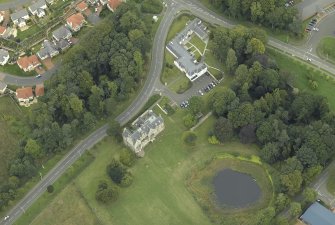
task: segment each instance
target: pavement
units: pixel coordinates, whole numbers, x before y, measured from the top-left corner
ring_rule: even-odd
[[[234,24],[226,20],[222,17],[211,11],[196,0],[164,0],[169,5],[165,8],[165,12],[154,38],[152,52],[150,67],[146,82],[138,95],[130,106],[122,113],[117,117],[117,121],[123,126],[134,117],[144,105],[152,94],[157,93],[167,95],[171,98],[179,102],[186,97],[196,94],[197,89],[209,81],[199,81],[199,87],[195,86],[195,88],[185,93],[185,95],[177,95],[166,88],[160,81],[160,76],[163,65],[165,45],[165,42],[169,28],[177,14],[182,10],[186,10],[197,16],[201,19],[209,23],[230,28],[234,27]],[[45,192],[47,186],[56,181],[65,171],[69,167],[88,149],[105,137],[108,126],[105,125],[95,131],[88,137],[83,140],[66,155],[52,170],[48,172],[34,188],[18,203],[8,212],[9,218],[5,221],[1,219],[0,225],[6,225],[13,224],[18,217],[28,209],[31,204]],[[17,85],[31,85],[42,82],[51,76],[58,66],[55,66],[55,70],[49,71],[38,80],[35,78],[23,78],[6,74],[0,75],[5,83]],[[270,37],[269,45],[284,51],[288,54],[293,55],[302,59],[306,58],[306,49],[297,47],[284,43]],[[327,63],[311,53],[309,53],[309,57],[313,59],[311,63],[330,72],[335,75],[335,66],[331,64]]]
[[[332,208],[335,208],[335,196],[330,193],[327,189],[327,182],[329,177],[329,173],[331,170],[335,170],[335,161],[334,161],[323,171],[311,185],[318,194],[318,199],[320,199]]]
[[[0,10],[14,9],[24,5],[28,3],[32,2],[32,0],[9,0],[8,2],[2,3],[0,5]]]

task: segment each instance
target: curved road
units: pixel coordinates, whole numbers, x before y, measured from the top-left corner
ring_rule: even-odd
[[[163,64],[165,42],[169,28],[178,12],[182,10],[187,10],[204,20],[211,23],[231,28],[233,24],[228,22],[218,15],[212,12],[195,0],[165,0],[168,6],[157,31],[153,43],[152,58],[148,77],[139,95],[127,109],[117,117],[118,122],[123,125],[136,115],[136,113],[140,110],[151,95],[155,92],[162,92],[166,91],[160,81],[160,75]],[[6,225],[13,224],[18,217],[28,209],[31,204],[45,192],[47,186],[55,182],[81,155],[84,152],[105,137],[108,126],[104,125],[78,144],[50,171],[44,177],[26,196],[9,211],[7,220],[1,220],[0,225]],[[303,50],[270,38],[269,45],[285,51],[290,54],[298,57],[304,59],[307,53]],[[2,79],[6,82],[13,84],[22,85],[21,83],[32,84],[43,81],[51,76],[52,72],[51,70],[43,79],[39,80],[35,78],[21,78],[13,76],[6,76]],[[335,66],[324,62],[315,56],[308,56],[312,59],[312,63],[334,74],[335,74]]]

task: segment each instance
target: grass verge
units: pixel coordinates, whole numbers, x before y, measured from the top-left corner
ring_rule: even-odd
[[[327,189],[331,194],[335,195],[335,170],[332,170],[329,174],[327,182]]]
[[[335,50],[334,52],[335,46],[335,38],[333,37],[326,37],[322,39],[318,45],[317,50],[318,55],[322,58],[327,60],[333,63],[335,62]]]
[[[10,65],[11,64],[7,64],[3,66],[0,66],[0,72],[8,73],[9,74],[24,77],[34,76],[38,74],[35,71],[25,72],[19,68],[20,67],[16,64]]]

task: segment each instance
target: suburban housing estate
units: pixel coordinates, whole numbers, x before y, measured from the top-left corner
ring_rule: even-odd
[[[205,63],[204,63],[202,59],[198,62],[194,55],[189,52],[186,48],[185,44],[189,41],[193,33],[197,35],[202,41],[208,38],[208,36],[205,25],[203,25],[201,20],[197,18],[192,21],[186,26],[184,30],[180,32],[177,36],[168,43],[166,47],[169,52],[175,57],[174,63],[178,68],[180,70],[185,73],[189,80],[194,81],[201,76],[207,72],[207,67]]]
[[[145,112],[132,123],[130,129],[125,128],[122,134],[125,145],[132,149],[137,155],[143,157],[144,155],[144,147],[149,143],[154,141],[156,136],[165,129],[163,118],[159,115],[158,117],[151,109]]]

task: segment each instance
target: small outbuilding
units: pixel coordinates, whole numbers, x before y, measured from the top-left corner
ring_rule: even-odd
[[[335,225],[335,214],[325,207],[318,202],[315,202],[308,208],[300,218],[302,221],[308,225]]]

